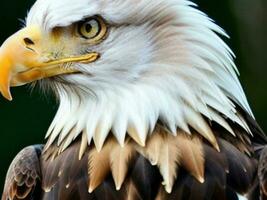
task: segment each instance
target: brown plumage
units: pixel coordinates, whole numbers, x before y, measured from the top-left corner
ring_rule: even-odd
[[[267,148],[266,146],[261,154],[260,159],[260,160],[258,168],[259,184],[260,189],[260,193],[262,200],[266,200],[267,198]]]
[[[8,174],[5,185],[5,190],[2,198],[3,200],[8,199],[27,199],[30,197],[38,195],[37,191],[40,186],[41,178],[41,171],[39,163],[39,157],[41,153],[42,146],[32,146],[24,149],[15,157],[7,174]]]
[[[191,138],[185,135],[179,134],[176,139],[176,141],[179,147],[181,154],[181,165],[200,182],[203,183],[204,181],[204,153],[202,144],[201,140],[197,137],[195,137]]]
[[[110,171],[110,164],[109,160],[110,156],[110,152],[112,148],[112,143],[109,142],[104,146],[100,152],[98,152],[95,148],[90,151],[89,153],[88,164],[89,182],[89,190],[88,188],[89,193],[90,193],[103,182]]]
[[[85,148],[84,140],[81,136],[68,148],[60,154],[62,147],[54,145],[41,153],[41,146],[29,147],[22,151],[13,162],[9,170],[2,199],[48,199],[93,199],[151,200],[166,200],[170,199],[187,200],[209,200],[216,199],[220,200],[237,199],[236,192],[243,194],[247,193],[251,200],[258,200],[254,193],[260,189],[262,198],[266,198],[266,150],[261,153],[259,169],[257,174],[257,161],[261,151],[260,144],[257,143],[257,153],[252,149],[254,142],[264,139],[263,132],[254,132],[255,137],[242,137],[242,129],[235,127],[241,131],[235,131],[236,136],[223,134],[224,130],[214,123],[213,129],[220,151],[203,138],[199,133],[193,131],[191,136],[177,130],[176,136],[170,134],[164,126],[158,125],[152,135],[147,138],[146,145],[144,148],[128,137],[123,148],[113,137],[109,137],[99,153],[93,144]],[[251,130],[261,130],[251,123]]]
[[[134,149],[133,144],[131,144],[128,142],[127,141],[124,147],[122,147],[117,143],[114,145],[110,153],[110,164],[111,170],[115,185],[117,190],[121,190],[120,189],[126,177],[128,170],[129,167],[131,163],[130,161],[132,160],[136,153]]]
[[[178,144],[176,141],[176,137],[169,134],[163,133],[162,134],[162,130],[158,129],[157,131],[158,133],[151,136],[151,138],[149,139],[146,147],[140,149],[141,154],[150,161],[152,165],[157,165],[162,176],[164,181],[162,185],[165,185],[166,191],[170,193],[172,189],[175,180],[177,176],[177,169],[181,158],[179,149]]]

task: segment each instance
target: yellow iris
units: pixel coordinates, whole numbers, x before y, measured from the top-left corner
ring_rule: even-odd
[[[92,17],[78,24],[77,28],[78,34],[82,36],[84,38],[92,42],[97,42],[102,39],[103,39],[107,31],[107,27],[104,21],[101,17]]]

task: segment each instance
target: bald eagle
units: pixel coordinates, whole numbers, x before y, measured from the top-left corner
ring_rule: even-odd
[[[267,138],[256,122],[238,78],[238,71],[234,63],[234,54],[218,35],[229,37],[226,33],[202,12],[198,10],[197,5],[187,0],[38,0],[30,10],[26,19],[25,27],[7,39],[0,48],[0,91],[6,99],[13,100],[9,88],[31,83],[53,92],[59,101],[59,108],[46,136],[46,144],[27,147],[18,154],[11,164],[7,174],[2,200],[32,199],[65,200],[86,199],[101,200],[223,200],[248,199],[252,200],[267,199],[267,177],[266,148]]]

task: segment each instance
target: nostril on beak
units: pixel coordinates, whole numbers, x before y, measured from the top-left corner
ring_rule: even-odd
[[[26,37],[25,39],[24,37],[24,43],[28,46],[36,44],[31,40],[31,39]]]

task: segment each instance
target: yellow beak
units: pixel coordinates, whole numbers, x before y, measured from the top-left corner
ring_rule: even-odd
[[[23,29],[13,35],[6,40],[3,44],[0,49],[0,91],[3,96],[7,99],[12,101],[12,97],[10,91],[10,86],[18,86],[48,77],[50,77],[62,74],[74,73],[78,71],[74,69],[68,69],[62,65],[68,63],[79,62],[88,63],[96,61],[99,57],[99,53],[89,53],[85,55],[80,56],[76,56],[54,60],[50,60],[43,55],[42,54],[42,46],[45,42],[42,39],[42,32],[38,26],[32,26]]]

